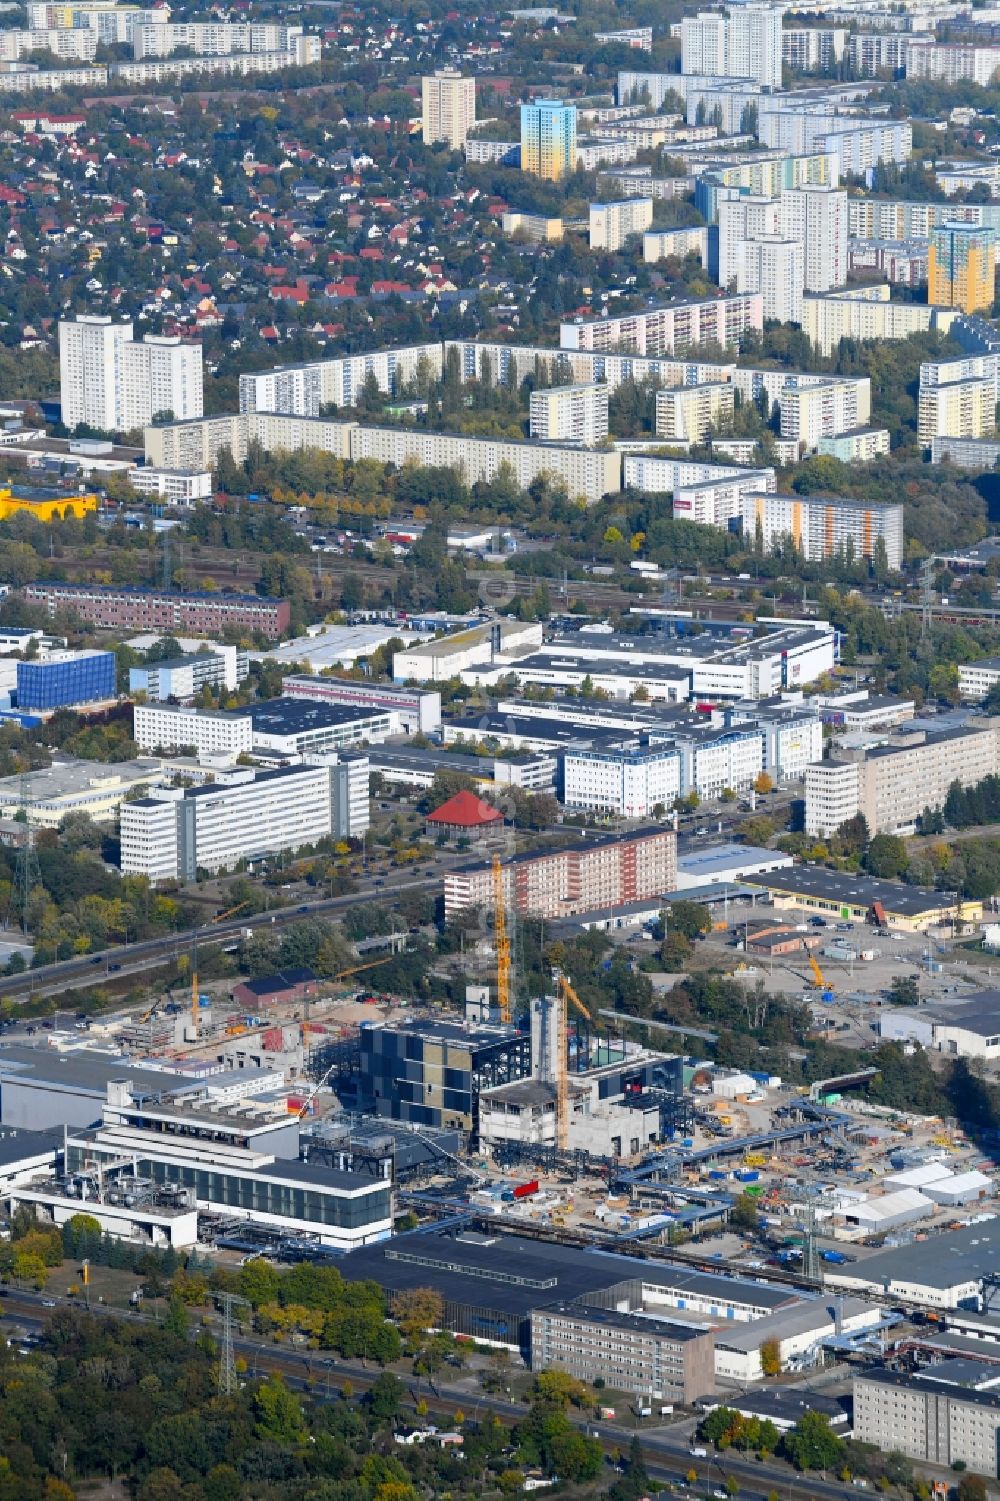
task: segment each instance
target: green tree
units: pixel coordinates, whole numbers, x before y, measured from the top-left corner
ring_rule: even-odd
[[[280,1375],[276,1375],[261,1384],[255,1396],[256,1430],[258,1436],[280,1444],[298,1444],[307,1437],[307,1427],[300,1402],[285,1384]]]
[[[668,931],[678,932],[690,940],[694,940],[710,932],[712,924],[710,915],[705,907],[699,903],[685,900],[681,900],[671,904],[666,911],[666,924]]]
[[[872,876],[883,879],[897,879],[905,874],[909,862],[909,858],[905,842],[899,837],[886,834],[878,834],[871,841],[864,856],[864,867]]]
[[[369,1406],[373,1416],[379,1423],[391,1423],[399,1413],[404,1392],[403,1384],[395,1375],[384,1371],[371,1386],[368,1396]]]
[[[280,1275],[271,1262],[262,1257],[254,1257],[240,1268],[238,1280],[238,1293],[248,1300],[254,1309],[277,1300],[280,1286]]]
[[[842,1463],[845,1450],[844,1442],[832,1430],[828,1416],[814,1411],[808,1411],[802,1416],[791,1430],[785,1434],[781,1442],[781,1453],[799,1470],[834,1470]]]
[[[758,1227],[759,1219],[758,1206],[754,1197],[744,1192],[737,1197],[730,1212],[730,1225],[742,1230],[754,1230]]]

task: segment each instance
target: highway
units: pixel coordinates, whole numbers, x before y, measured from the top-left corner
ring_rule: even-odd
[[[53,963],[9,977],[0,978],[0,996],[19,1002],[91,986],[112,975],[116,978],[147,973],[159,963],[190,952],[195,937],[199,947],[216,946],[238,936],[246,928],[277,927],[307,918],[330,917],[380,899],[394,900],[408,892],[438,889],[443,874],[436,869],[432,874],[397,882],[388,877],[384,886],[367,885],[355,893],[329,898],[322,898],[216,923],[185,932],[178,932],[124,946],[117,946],[78,958]]]
[[[846,1488],[842,1482],[827,1481],[825,1476],[801,1476],[781,1461],[764,1462],[729,1451],[717,1455],[711,1448],[708,1459],[691,1456],[691,1420],[669,1427],[640,1430],[647,1470],[651,1477],[680,1484],[693,1469],[700,1482],[687,1491],[691,1496],[722,1494],[729,1475],[738,1482],[740,1501],[765,1501],[773,1491],[784,1501],[843,1501]],[[253,1339],[234,1337],[234,1352],[245,1360],[250,1375],[279,1371],[290,1386],[310,1392],[317,1401],[340,1394],[341,1385],[349,1381],[355,1394],[367,1391],[380,1373],[378,1369],[314,1352],[296,1353]],[[521,1402],[438,1380],[432,1388],[414,1383],[407,1406],[423,1400],[431,1411],[451,1419],[458,1409],[474,1420],[485,1409],[510,1427],[524,1418],[526,1410]],[[4,1332],[10,1336],[12,1323],[29,1334],[42,1334],[53,1309],[44,1305],[81,1308],[79,1299],[56,1299],[40,1294],[8,1290],[0,1298]],[[601,1441],[609,1462],[626,1453],[636,1430],[635,1426],[583,1418],[576,1425]],[[152,1315],[95,1304],[90,1311],[97,1315],[154,1323]]]

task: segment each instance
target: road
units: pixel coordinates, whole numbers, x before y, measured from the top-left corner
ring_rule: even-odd
[[[690,1420],[668,1429],[644,1429],[640,1433],[647,1469],[658,1480],[682,1481],[694,1469],[700,1484],[689,1491],[692,1496],[722,1492],[730,1475],[738,1482],[740,1501],[764,1501],[774,1491],[784,1501],[843,1501],[846,1486],[818,1476],[801,1477],[779,1460],[765,1463],[730,1452],[703,1459],[691,1455]],[[355,1394],[368,1390],[380,1372],[347,1360],[277,1349],[258,1340],[234,1337],[234,1352],[245,1360],[249,1373],[280,1372],[288,1384],[310,1392],[318,1399],[335,1394],[348,1380]],[[512,1426],[525,1416],[524,1404],[462,1385],[438,1381],[432,1391],[425,1386],[410,1393],[412,1406],[421,1398],[431,1411],[451,1418],[458,1409],[474,1420],[482,1408],[491,1411],[500,1421]],[[28,1333],[41,1333],[51,1312],[40,1294],[10,1290],[0,1298],[0,1308],[7,1330],[13,1322]],[[603,1421],[583,1420],[577,1425],[600,1440],[609,1460],[627,1452],[636,1427]],[[113,1309],[97,1303],[91,1312],[141,1322],[155,1322],[150,1314]],[[79,1307],[79,1299],[45,1299],[56,1306]]]
[[[15,976],[0,978],[0,998],[11,998],[18,1002],[90,986],[111,975],[117,978],[147,972],[158,963],[190,952],[194,937],[200,947],[218,945],[237,936],[246,928],[277,927],[306,918],[333,916],[382,898],[393,900],[408,892],[435,889],[441,885],[442,873],[436,869],[432,874],[412,879],[377,887],[370,884],[349,895],[313,900],[247,917],[220,922],[188,932],[173,933],[122,947],[118,946],[79,958],[42,966]]]

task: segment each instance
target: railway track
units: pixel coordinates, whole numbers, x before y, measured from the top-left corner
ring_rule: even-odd
[[[646,1467],[651,1477],[684,1485],[692,1471],[698,1479],[687,1494],[706,1496],[722,1490],[729,1475],[736,1480],[741,1501],[764,1501],[776,1488],[787,1501],[843,1501],[844,1487],[816,1477],[799,1479],[787,1466],[761,1463],[733,1453],[705,1458],[691,1455],[689,1433],[673,1433],[667,1428],[638,1430],[638,1426],[578,1417],[575,1424],[599,1441],[607,1459],[613,1465],[626,1453],[636,1433],[641,1439]],[[310,1395],[315,1401],[352,1399],[368,1392],[382,1371],[310,1351],[299,1353],[268,1346],[255,1339],[233,1337],[234,1354],[245,1362],[247,1375],[280,1374],[288,1386]],[[403,1377],[408,1393],[402,1405],[407,1420],[422,1421],[417,1412],[418,1403],[426,1404],[428,1413],[452,1423],[457,1410],[474,1421],[481,1410],[491,1412],[506,1428],[512,1428],[526,1417],[525,1404],[466,1386],[411,1384]],[[43,1333],[48,1315],[38,1295],[10,1292],[0,1302],[8,1328],[13,1321],[32,1332]],[[97,1305],[90,1310],[97,1315],[148,1323],[157,1322],[150,1314]],[[80,1306],[78,1300],[56,1300],[63,1306]]]

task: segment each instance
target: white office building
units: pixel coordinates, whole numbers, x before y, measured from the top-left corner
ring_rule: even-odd
[[[241,754],[250,754],[253,742],[253,722],[249,713],[243,714],[201,710],[159,703],[135,704],[133,736],[138,746],[144,750],[176,751],[189,747],[197,757],[220,756],[234,760]]]
[[[215,783],[195,788],[161,788],[148,797],[121,806],[121,857],[123,874],[145,875],[151,882],[194,879],[200,870],[216,874],[246,861],[301,849],[325,838],[360,838],[368,827],[368,758],[362,754],[326,758],[322,764],[292,766],[264,772],[243,768],[221,774]]]
[[[603,750],[568,750],[564,759],[564,803],[569,808],[587,810],[636,819],[647,819],[655,813],[666,813],[681,794],[681,758],[675,747],[650,748],[637,746]]]

